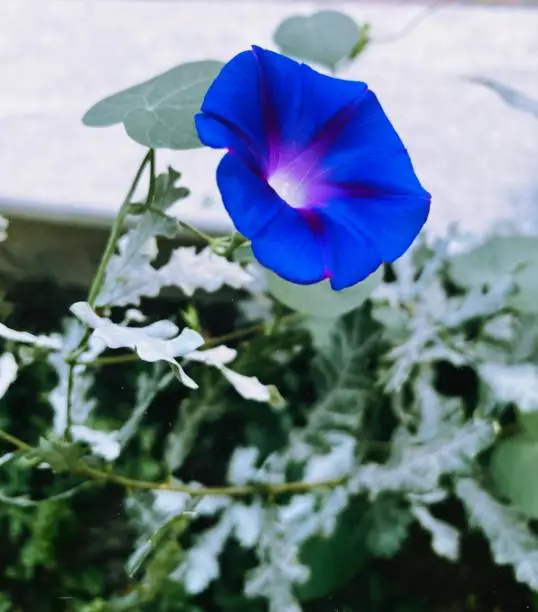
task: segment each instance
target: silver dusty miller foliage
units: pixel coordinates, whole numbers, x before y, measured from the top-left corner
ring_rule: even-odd
[[[528,504],[521,509],[516,495],[509,505],[495,492],[484,453],[501,447],[499,417],[507,402],[516,405],[528,437],[532,432],[532,417],[538,410],[536,350],[522,324],[534,329],[536,318],[530,313],[518,313],[512,304],[520,288],[507,276],[498,275],[495,284],[455,291],[459,256],[448,255],[448,240],[429,248],[423,243],[393,267],[393,280],[380,282],[365,302],[341,317],[326,320],[328,342],[318,348],[310,366],[315,384],[315,401],[302,407],[300,424],[289,423],[285,438],[271,451],[238,442],[229,456],[222,486],[207,489],[203,483],[181,480],[182,468],[197,445],[201,430],[228,412],[221,389],[229,384],[239,402],[250,402],[252,410],[272,411],[281,415],[292,409],[262,370],[241,374],[241,349],[208,342],[198,330],[168,320],[150,321],[140,308],[141,297],[157,299],[158,292],[174,278],[187,296],[216,291],[225,285],[238,292],[236,302],[252,300],[252,291],[269,300],[270,296],[252,276],[262,273],[223,256],[214,246],[176,248],[165,265],[155,267],[157,236],[174,226],[175,218],[138,211],[138,224],[121,238],[106,265],[101,288],[91,302],[74,303],[62,329],[48,337],[0,326],[4,349],[0,357],[0,393],[7,396],[20,371],[43,359],[57,372],[57,383],[47,396],[54,413],[49,431],[43,431],[40,445],[27,453],[43,469],[77,472],[91,479],[107,472],[102,466],[114,466],[163,391],[181,384],[189,389],[169,433],[161,460],[173,478],[142,492],[135,481],[124,501],[138,538],[125,567],[139,586],[128,595],[101,602],[101,610],[119,610],[151,600],[164,582],[181,584],[187,602],[212,586],[222,574],[222,555],[231,541],[254,554],[257,564],[244,572],[244,598],[265,597],[272,612],[300,610],[312,583],[312,562],[307,549],[312,542],[325,543],[324,553],[330,563],[331,544],[342,528],[357,535],[351,556],[392,557],[404,546],[413,522],[429,533],[433,552],[455,563],[460,557],[461,530],[436,516],[436,508],[450,497],[460,500],[469,518],[468,528],[480,531],[489,541],[495,562],[512,566],[517,580],[538,591],[538,539],[528,524]],[[103,429],[95,417],[98,402],[92,395],[99,360],[114,356],[117,348],[132,361],[138,359],[153,365],[137,374],[136,392],[129,419],[114,429]],[[471,410],[465,406],[466,397],[448,394],[438,384],[440,365],[446,369],[472,368],[477,377],[477,401]],[[305,340],[289,350],[276,350],[272,358],[280,368],[310,345]],[[281,329],[309,329],[308,315],[278,318]],[[268,335],[257,340],[270,347],[274,336],[265,309],[258,314]],[[388,417],[392,425],[385,441],[375,439],[378,419]],[[35,503],[31,498],[2,496],[2,502],[27,507]],[[16,457],[11,451],[0,458],[0,467]],[[188,319],[196,326],[194,301]],[[123,258],[133,248],[132,263]],[[78,495],[76,486],[65,495]]]

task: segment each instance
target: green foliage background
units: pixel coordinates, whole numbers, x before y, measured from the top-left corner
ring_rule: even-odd
[[[224,288],[209,301],[199,289],[192,300],[155,298],[153,262],[144,247],[157,238],[161,247],[177,233],[177,222],[165,214],[170,204],[189,195],[175,170],[155,176],[155,148],[187,149],[199,146],[191,117],[220,64],[212,61],[184,65],[96,104],[83,118],[90,127],[123,123],[129,136],[149,148],[150,178],[146,203],[133,203],[128,195],[121,214],[136,213],[139,220],[121,247],[113,230],[111,257],[90,303],[108,309],[116,321],[128,305],[136,305],[151,320],[187,321],[189,326],[238,350],[233,370],[274,385],[280,393],[264,403],[244,399],[218,369],[194,362],[187,367],[200,389],[191,393],[162,366],[132,359],[114,361],[113,352],[79,373],[73,408],[83,410],[93,401],[86,424],[99,440],[131,423],[118,459],[106,461],[94,446],[51,436],[58,415],[53,394],[66,375],[66,363],[42,346],[22,347],[0,332],[0,355],[15,355],[19,374],[0,402],[0,612],[243,611],[296,612],[424,612],[538,610],[538,490],[535,467],[538,456],[538,306],[536,278],[538,238],[498,234],[455,256],[455,235],[431,245],[420,240],[409,254],[362,285],[337,295],[322,287],[296,287],[268,275],[270,317],[247,322],[243,307],[253,296]],[[355,59],[367,45],[369,29],[329,10],[307,17],[292,17],[279,26],[274,39],[283,51],[333,70]],[[12,283],[0,302],[0,323],[36,334],[62,333],[62,341],[72,349],[83,326],[65,321],[70,305],[85,297],[44,283]],[[149,483],[202,483],[206,487],[233,487],[195,502],[183,494],[145,486]],[[207,240],[214,254],[248,261],[250,256],[237,237]],[[147,95],[165,92],[169,103],[149,113]],[[503,97],[505,89],[485,83]]]
[[[255,446],[263,457],[282,448],[290,434],[304,435],[315,411],[330,401],[334,413],[355,418],[356,435],[372,444],[364,459],[394,465],[396,482],[376,479],[383,494],[373,502],[360,493],[350,501],[330,539],[314,537],[302,549],[301,558],[311,567],[312,577],[299,590],[304,610],[448,610],[457,605],[466,610],[521,609],[534,603],[533,591],[517,582],[510,568],[496,566],[485,536],[470,530],[465,508],[458,499],[458,480],[446,473],[456,486],[456,495],[432,503],[433,515],[462,531],[461,558],[456,562],[440,558],[432,551],[428,536],[413,521],[404,491],[412,486],[403,464],[394,464],[394,434],[400,424],[390,407],[392,394],[381,391],[377,380],[393,371],[388,364],[397,309],[388,310],[382,301],[370,302],[344,316],[334,337],[329,360],[313,347],[310,336],[300,325],[240,341],[241,370],[277,384],[288,406],[276,411],[248,402],[233,393],[216,373],[200,369],[202,391],[193,399],[178,384],[169,386],[153,403],[138,430],[113,469],[140,479],[166,479],[166,439],[177,425],[196,429],[196,440],[181,470],[182,481],[198,480],[209,486],[225,483],[229,458],[236,446]],[[252,553],[230,540],[220,555],[221,578],[199,596],[186,595],[182,586],[166,578],[203,526],[172,524],[156,547],[142,573],[129,578],[124,562],[136,545],[142,523],[129,504],[130,492],[117,486],[95,484],[70,475],[25,468],[23,457],[1,467],[0,534],[2,611],[157,610],[266,610],[264,601],[243,597],[243,574],[256,565]],[[25,368],[2,402],[1,427],[34,445],[50,426],[52,413],[46,397],[57,381],[50,366],[36,362]],[[505,436],[519,436],[514,410],[482,394],[478,365],[456,367],[442,356],[427,362],[434,373],[434,385],[425,390],[442,398],[461,398],[467,419],[481,411],[491,412],[506,434],[499,437],[493,455],[504,445]],[[12,327],[44,332],[59,328],[67,304],[77,298],[53,287],[23,286],[13,285],[5,298],[15,306],[7,321]],[[97,371],[92,392],[98,400],[97,423],[106,430],[116,427],[130,416],[137,377],[149,367],[145,364],[104,366]],[[509,362],[522,350],[518,343],[535,329],[536,316],[518,314],[512,321],[519,332],[509,344],[483,332],[514,312],[509,306],[473,316],[456,332],[466,337],[465,351],[492,350]],[[203,328],[215,335],[237,329],[237,314],[223,294],[223,302],[199,307]],[[403,410],[411,415],[418,371],[413,363],[404,388]],[[445,274],[461,264],[458,258],[451,261],[440,259],[436,273],[450,293],[461,293]],[[493,486],[488,466],[491,450],[477,459],[471,471],[488,487]],[[174,318],[182,304],[152,301],[154,316]],[[354,403],[339,406],[341,389],[353,390]],[[84,488],[68,499],[49,500],[79,484]],[[440,257],[427,249],[416,254],[415,261]],[[274,354],[291,355],[285,368],[275,362]],[[532,553],[530,531],[519,554]],[[128,593],[139,592],[136,604],[122,603]],[[526,347],[526,356],[535,359],[538,343]],[[525,479],[527,474],[512,470],[509,477]],[[453,431],[456,437],[463,435],[464,423]],[[29,293],[47,302],[24,300]],[[453,332],[446,328],[440,332],[449,337]],[[146,495],[135,497],[143,505]],[[386,270],[388,281],[395,272]]]

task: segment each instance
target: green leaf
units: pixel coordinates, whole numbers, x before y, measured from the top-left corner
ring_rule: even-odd
[[[91,127],[104,127],[123,123],[127,134],[135,141],[150,148],[165,148],[178,150],[198,148],[202,146],[197,136],[193,118],[198,111],[208,88],[223,66],[219,61],[197,61],[177,66],[151,79],[110,96],[99,102],[87,111],[83,118],[84,124]]]
[[[197,384],[187,375],[175,357],[183,357],[201,346],[204,342],[203,338],[196,332],[186,327],[178,334],[179,330],[176,325],[169,321],[163,320],[141,327],[131,327],[113,323],[110,319],[98,316],[87,302],[77,302],[70,307],[71,312],[81,321],[94,330],[92,336],[99,339],[112,349],[123,348],[128,348],[136,352],[141,360],[151,363],[162,361],[169,363],[173,368],[179,380],[186,386],[192,389],[198,388]]]
[[[513,566],[516,580],[529,586],[533,591],[538,591],[538,540],[527,524],[513,507],[507,506],[498,502],[476,482],[470,478],[462,478],[455,482],[455,493],[462,501],[470,518],[470,522],[482,531],[489,541],[493,558],[496,564]]]
[[[518,421],[529,436],[538,441],[538,367],[531,363],[512,365],[490,363],[479,366],[479,373],[488,385],[499,403],[506,404],[512,403],[516,405],[518,412]]]
[[[418,492],[431,492],[438,488],[440,478],[446,474],[467,474],[474,459],[491,445],[494,439],[493,427],[484,420],[476,420],[461,424],[456,422],[446,425],[439,435],[427,443],[423,443],[418,439],[412,436],[403,428],[397,430],[393,438],[391,457],[385,464],[364,463],[349,482],[349,489],[354,493],[367,492],[374,497],[382,493],[403,491]]]
[[[164,374],[164,369],[161,364],[156,364],[151,375],[145,372],[141,373],[137,379],[136,388],[136,398],[133,405],[131,414],[127,421],[121,426],[117,433],[117,440],[122,450],[135,436],[142,420],[156,396],[174,380],[173,373]]]
[[[318,12],[310,16],[293,16],[281,22],[274,35],[274,41],[283,53],[295,57],[311,62],[319,64],[333,70],[340,61],[357,54],[358,46],[363,39],[363,34],[358,26],[352,18],[340,12],[327,10]]]
[[[166,172],[162,172],[156,177],[153,198],[149,208],[145,207],[143,215],[138,221],[136,227],[136,243],[130,245],[131,251],[127,254],[131,256],[153,236],[163,236],[169,238],[174,238],[178,231],[177,221],[172,217],[167,215],[166,211],[175,203],[189,195],[189,190],[183,186],[177,184],[182,174],[169,166]]]
[[[13,353],[6,352],[0,356],[0,399],[5,395],[11,385],[17,378],[19,368]]]
[[[191,297],[197,290],[203,290],[210,293],[214,293],[226,285],[237,290],[250,287],[254,280],[253,276],[237,262],[230,261],[225,257],[214,252],[210,245],[198,250],[194,247],[182,246],[173,251],[167,263],[158,270],[164,286],[178,286],[186,296]]]
[[[538,239],[524,236],[493,236],[478,246],[454,256],[450,262],[450,271],[455,281],[467,288],[493,284],[502,273],[512,273],[518,268],[533,261],[538,255]]]
[[[173,238],[177,233],[177,221],[165,213],[178,200],[185,198],[189,193],[187,189],[176,184],[181,174],[170,167],[156,178],[154,194],[150,207],[143,205],[138,209],[136,226],[124,235],[119,242],[117,252],[111,259],[107,267],[105,279],[97,300],[97,306],[116,306],[139,305],[141,297],[154,297],[158,295],[165,281],[151,264],[157,255],[155,236]]]
[[[516,282],[518,287],[518,293],[509,300],[510,305],[523,313],[538,313],[538,259],[534,259],[519,271],[516,278]]]
[[[409,317],[408,313],[401,308],[398,304],[375,300],[372,315],[375,320],[383,326],[383,336],[392,344],[397,346],[407,339],[410,332]]]
[[[526,516],[530,518],[538,518],[538,488],[536,484],[536,471],[538,464],[538,441],[527,434],[523,433],[509,438],[497,445],[491,459],[490,469],[492,477],[500,494],[511,502]]]
[[[450,263],[450,273],[453,279],[460,285],[468,289],[486,286],[494,286],[498,283],[500,278],[512,278],[518,291],[508,299],[508,304],[524,313],[530,313],[538,311],[538,284],[535,280],[538,276],[538,238],[527,236],[494,236],[475,248],[455,256]]]
[[[460,553],[460,533],[451,525],[433,516],[427,506],[420,504],[413,504],[411,510],[413,515],[424,530],[430,533],[431,536],[432,548],[438,555],[452,561],[458,560]]]
[[[143,588],[144,596],[151,601],[162,591],[169,579],[169,575],[178,565],[182,558],[182,549],[174,536],[174,532],[172,529],[167,540],[162,541],[156,549],[153,557],[147,564]]]
[[[366,543],[369,550],[373,555],[384,558],[391,558],[398,553],[407,537],[414,518],[398,497],[390,495],[382,495],[372,503],[364,519],[367,536]]]
[[[331,319],[322,317],[308,316],[303,320],[303,324],[310,334],[314,347],[319,350],[322,351],[330,347],[332,337],[338,321],[337,319]]]
[[[330,321],[335,319],[357,308],[366,300],[381,281],[383,273],[380,269],[360,283],[342,291],[333,291],[328,280],[311,285],[297,285],[284,280],[271,271],[267,270],[266,276],[269,292],[279,301],[291,309],[316,317]]]
[[[193,517],[189,512],[189,497],[185,494],[169,491],[156,491],[151,494],[140,492],[130,494],[126,499],[126,508],[132,522],[140,533],[135,549],[127,560],[126,567],[128,575],[132,577],[141,570],[143,565],[147,562],[151,555],[157,551],[165,540],[174,539],[174,535],[180,535]]]
[[[178,413],[178,418],[173,429],[169,433],[165,444],[164,463],[171,472],[181,467],[194,447],[201,428],[208,422],[216,421],[226,411],[227,405],[224,397],[216,397],[209,385],[202,388],[199,395],[187,398],[182,403],[182,409]]]
[[[300,557],[302,562],[310,568],[310,575],[307,582],[297,587],[297,591],[300,599],[305,600],[323,597],[336,591],[355,576],[364,565],[368,556],[368,552],[364,542],[365,534],[357,518],[357,507],[350,507],[339,516],[336,527],[332,534],[328,537],[317,536],[310,539],[302,546]]]
[[[86,481],[86,482],[61,493],[37,501],[30,499],[26,495],[14,497],[9,497],[0,492],[0,503],[22,508],[37,507],[45,503],[69,499],[88,487],[90,482],[91,481]],[[28,461],[28,456],[26,458]]]
[[[375,383],[365,364],[369,364],[379,349],[379,330],[370,317],[367,308],[362,308],[340,319],[332,333],[329,344],[318,355],[313,364],[313,376],[318,392],[318,399],[310,409],[306,426],[293,434],[293,442],[300,445],[319,436],[326,438],[330,432],[341,433],[348,432],[354,439],[360,429],[364,412],[380,395],[374,388]]]
[[[20,343],[33,345],[39,348],[50,350],[60,350],[62,347],[61,341],[58,337],[41,335],[36,336],[28,332],[14,330],[1,323],[0,324],[0,338],[10,341]]]
[[[43,462],[48,464],[54,472],[62,472],[73,471],[86,453],[84,447],[78,443],[73,443],[60,440],[51,440],[41,437],[37,448],[33,449],[26,454],[26,459],[35,462]]]
[[[334,329],[335,320],[361,306],[381,282],[383,277],[383,269],[379,269],[361,282],[349,288],[340,291],[336,291],[332,289],[328,280],[310,285],[300,285],[286,281],[270,270],[262,267],[267,284],[268,290],[274,298],[289,308],[307,315],[313,331],[319,331],[327,339]],[[257,262],[252,252],[250,245],[245,245],[238,248],[234,253],[234,261],[245,263]]]
[[[227,364],[234,360],[237,356],[237,351],[224,345],[215,347],[200,351],[195,351],[185,356],[185,360],[203,363],[220,371],[224,377],[243,398],[254,401],[269,403],[274,400],[278,402],[279,394],[276,388],[265,385],[256,377],[252,376],[246,376],[228,368]],[[281,397],[279,401],[283,401]]]

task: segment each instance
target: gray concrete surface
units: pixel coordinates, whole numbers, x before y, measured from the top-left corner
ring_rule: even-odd
[[[184,61],[212,58],[225,60],[253,43],[272,48],[271,36],[279,21],[291,13],[308,13],[319,8],[319,2],[209,2],[198,0],[175,2],[110,0],[106,2],[72,0],[54,1],[2,0],[0,7],[0,84],[0,214],[98,226],[110,223],[144,150],[125,136],[123,128],[89,129],[79,122],[84,111],[101,97],[154,75]],[[376,43],[342,76],[364,80],[376,91],[411,152],[419,175],[434,197],[428,232],[441,235],[454,220],[466,231],[480,233],[501,219],[528,225],[538,219],[538,120],[508,107],[492,92],[464,80],[464,76],[476,74],[495,78],[538,99],[538,10],[518,8],[449,6],[430,13],[422,23],[399,39],[390,39],[423,9],[418,5],[393,6],[330,1],[330,5],[371,23]],[[214,170],[220,153],[201,150],[187,153],[159,152],[159,165],[170,163],[181,170],[194,195],[176,211],[186,220],[217,232],[230,227],[214,185]]]

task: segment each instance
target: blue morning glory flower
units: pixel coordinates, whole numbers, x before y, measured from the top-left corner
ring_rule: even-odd
[[[200,140],[207,146],[228,149],[217,170],[217,181],[224,205],[239,232],[251,241],[252,249],[259,262],[285,279],[298,284],[310,284],[329,278],[333,289],[338,290],[354,285],[375,271],[382,263],[395,261],[408,249],[428,217],[431,196],[421,186],[405,148],[374,94],[364,83],[344,80],[320,74],[309,67],[276,53],[253,46],[251,51],[242,52],[225,65],[210,87],[195,121]]]

